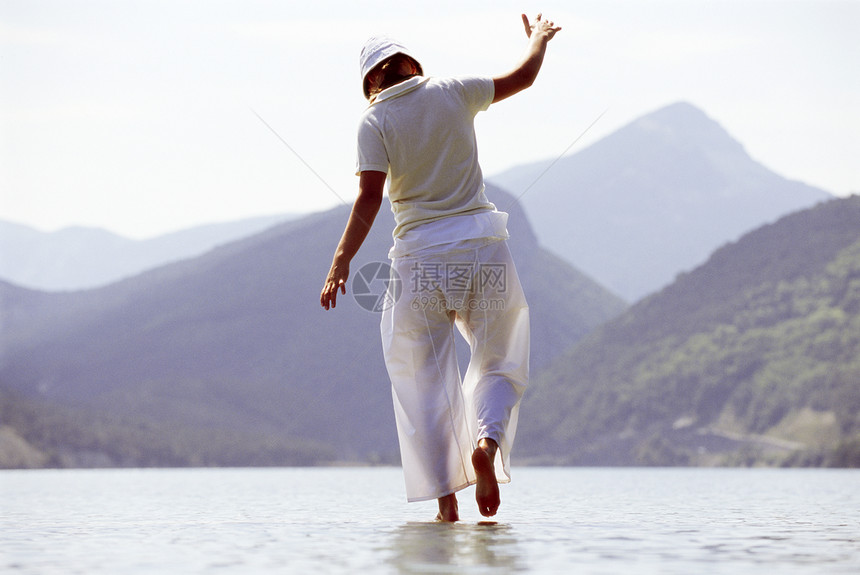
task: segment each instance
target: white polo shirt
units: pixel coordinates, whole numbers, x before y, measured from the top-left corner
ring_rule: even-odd
[[[486,77],[435,78],[415,77],[382,91],[362,115],[358,131],[358,156],[356,173],[363,171],[380,171],[388,174],[389,196],[396,223],[394,256],[434,243],[485,237],[488,231],[496,238],[506,237],[506,214],[499,213],[485,195],[483,178],[478,159],[474,120],[477,113],[488,108],[494,96],[493,80]],[[480,215],[476,218],[462,218],[458,216]],[[434,228],[444,234],[432,233]],[[433,221],[441,224],[429,226]]]

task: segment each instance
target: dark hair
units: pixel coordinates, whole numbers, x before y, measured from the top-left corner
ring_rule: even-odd
[[[383,90],[416,75],[416,74],[402,74],[399,70],[399,64],[405,60],[411,62],[417,68],[417,75],[423,75],[423,70],[419,62],[414,59],[402,53],[398,53],[385,60],[372,70],[365,78],[365,93],[372,96],[369,92],[368,80],[373,73],[378,70],[383,72],[382,80],[379,87],[379,91]]]

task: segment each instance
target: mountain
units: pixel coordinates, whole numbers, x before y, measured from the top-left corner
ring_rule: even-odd
[[[540,243],[631,303],[669,283],[679,273],[702,263],[714,249],[761,225],[830,197],[826,192],[780,177],[751,159],[740,144],[700,110],[682,102],[644,116],[579,153],[557,160],[515,167],[489,179],[520,198],[536,230]],[[245,237],[290,216],[277,216],[200,227],[139,242],[96,229],[71,228],[48,234],[15,224],[0,221],[0,278],[26,287],[51,291],[83,289],[101,286],[168,262],[198,256],[214,246]]]
[[[261,233],[214,249],[200,257],[168,265],[102,288],[72,293],[44,293],[0,283],[3,329],[0,335],[0,451],[7,445],[7,465],[251,465],[316,463],[334,460],[396,460],[397,450],[389,381],[383,365],[377,315],[363,309],[351,295],[341,296],[336,310],[326,312],[319,307],[319,292],[349,213],[346,206],[275,226]],[[540,246],[514,198],[497,188],[487,192],[500,205],[508,207],[512,249],[530,305],[532,320],[532,368],[537,373],[579,338],[626,308],[624,302]],[[394,222],[389,210],[384,210],[351,267],[354,279],[365,265],[386,260]]]
[[[648,114],[580,152],[553,163],[549,161],[518,167],[488,178],[520,198],[541,243],[631,303],[671,282],[678,273],[701,264],[719,246],[782,216],[831,197],[828,193],[801,183],[786,180],[751,159],[740,145],[722,127],[690,104],[678,103]]]
[[[760,228],[717,250],[707,262],[631,308],[568,350],[537,378],[522,410],[524,443],[541,451],[530,455],[537,461],[574,464],[766,464],[860,466],[860,195],[823,203]]]
[[[251,235],[275,224],[296,217],[289,214],[246,219],[238,221],[200,226],[144,240],[134,240],[97,228],[72,227],[49,233],[42,232],[26,226],[0,220],[0,278],[25,287],[49,291],[76,290],[102,286],[170,262],[197,256],[218,245]]]

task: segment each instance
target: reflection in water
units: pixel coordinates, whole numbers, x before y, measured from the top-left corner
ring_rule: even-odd
[[[393,530],[390,542],[390,563],[402,574],[423,573],[466,573],[473,569],[483,572],[489,567],[497,568],[493,572],[513,572],[526,570],[523,560],[523,551],[519,546],[514,530],[511,526],[494,522],[464,523],[409,522]]]
[[[548,573],[658,574],[663,575],[710,573],[729,574],[860,575],[860,495],[858,470],[711,469],[671,468],[523,468],[507,499],[504,523],[477,524],[477,515],[456,524],[422,522],[432,505],[407,507],[394,493],[403,482],[400,469],[372,468],[198,469],[159,470],[0,470],[0,573],[67,573],[141,575],[165,573],[282,575],[286,573],[337,575],[497,574]]]

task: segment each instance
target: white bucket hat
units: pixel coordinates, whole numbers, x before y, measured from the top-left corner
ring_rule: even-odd
[[[360,65],[362,85],[362,89],[365,97],[368,97],[368,88],[366,84],[366,80],[368,73],[385,60],[397,54],[403,54],[413,59],[418,66],[421,74],[421,66],[417,58],[404,45],[389,37],[385,36],[374,36],[367,40],[361,51],[360,60]]]

